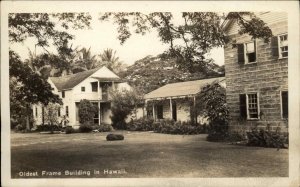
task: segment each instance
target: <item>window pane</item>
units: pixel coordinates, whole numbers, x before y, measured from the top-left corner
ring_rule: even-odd
[[[258,109],[257,94],[248,94],[248,108],[249,118],[258,118]]]
[[[246,49],[247,53],[251,53],[255,52],[255,49],[254,42],[250,42],[252,43],[247,43],[246,45]]]

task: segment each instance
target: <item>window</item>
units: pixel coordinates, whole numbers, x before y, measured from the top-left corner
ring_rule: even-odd
[[[289,35],[286,34],[278,36],[279,48],[278,47],[279,51],[279,58],[284,58],[288,57],[288,36]]]
[[[92,92],[98,92],[98,82],[91,82],[92,90]]]
[[[65,98],[65,91],[62,91],[62,98]]]
[[[281,100],[282,114],[282,118],[287,119],[288,117],[288,92],[286,91],[282,91],[281,94]]]
[[[39,108],[35,107],[35,115],[37,118],[38,114],[38,109]]]
[[[58,117],[62,116],[61,115],[61,112],[59,107],[57,113],[58,111]]]
[[[163,119],[163,105],[157,105],[157,109],[156,107],[157,111],[157,119]]]
[[[256,62],[256,53],[255,46],[255,42],[249,42],[251,43],[246,43],[245,46],[245,62],[248,63]]]
[[[65,110],[65,114],[68,118],[69,117],[69,113],[68,106],[66,106]]]
[[[242,64],[255,63],[257,59],[256,56],[256,41],[252,41],[247,43],[237,44],[238,52],[238,63]]]
[[[239,100],[240,98],[240,117],[244,119],[259,119],[259,105],[258,94],[256,93],[252,94],[241,94]]]
[[[85,87],[81,87],[81,91],[84,92],[85,92]]]

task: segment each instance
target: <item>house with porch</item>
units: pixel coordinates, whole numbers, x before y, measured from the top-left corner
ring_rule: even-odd
[[[111,124],[111,109],[110,111],[111,103],[111,98],[109,92],[111,90],[121,90],[125,89],[128,90],[132,88],[126,83],[122,81],[120,77],[104,66],[103,67],[81,72],[75,74],[58,77],[49,77],[48,81],[53,88],[53,92],[58,95],[62,100],[63,104],[58,112],[58,117],[62,119],[63,117],[67,117],[69,124],[75,128],[79,126],[79,122],[78,107],[80,100],[87,99],[98,107],[98,114],[94,118],[94,123],[98,124],[102,123]],[[36,126],[42,124],[44,119],[42,114],[44,111],[43,107],[39,105],[33,105],[33,115]]]
[[[238,32],[239,28],[236,20],[226,20],[223,25],[223,29],[232,42],[228,44],[224,47],[225,57],[226,93],[226,101],[229,109],[230,119],[230,129],[234,130],[247,129],[257,126],[262,129],[269,125],[273,131],[279,126],[282,131],[288,131],[288,27],[287,12],[258,12],[254,14],[265,22],[272,31],[273,35],[269,43],[264,42],[263,39],[252,39],[252,37],[246,34],[240,35]],[[237,47],[231,47],[234,41]],[[251,19],[250,15],[244,19]],[[299,63],[297,62],[289,62],[292,63]]]
[[[208,123],[207,119],[200,115],[198,118],[192,119],[193,115],[191,115],[192,107],[195,103],[197,94],[201,91],[201,89],[209,84],[218,83],[225,88],[226,85],[224,77],[217,77],[219,78],[214,78],[183,82],[174,83],[168,84],[157,89],[145,95],[145,99],[147,114],[147,116],[151,117],[155,120],[170,119],[177,121],[195,121],[200,124]]]

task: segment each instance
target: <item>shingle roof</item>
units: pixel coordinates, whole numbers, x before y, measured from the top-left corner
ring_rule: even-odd
[[[214,78],[198,80],[194,81],[180,82],[176,83],[168,84],[153,91],[145,95],[145,99],[150,99],[161,98],[172,97],[185,96],[194,95],[198,93],[203,87],[214,82],[214,81],[219,82],[225,80],[225,77],[217,77],[219,78]]]
[[[66,90],[71,89],[90,76],[98,70],[101,68],[96,68],[94,69],[93,69],[85,71],[70,75],[58,77],[50,77],[50,79],[54,84],[58,90]]]

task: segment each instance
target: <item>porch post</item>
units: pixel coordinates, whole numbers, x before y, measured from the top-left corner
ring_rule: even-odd
[[[98,102],[99,111],[98,109],[98,123],[100,127],[101,121],[101,110],[100,99]]]
[[[172,120],[173,118],[173,112],[172,103],[172,99],[170,97],[170,116]]]
[[[155,122],[155,106],[154,101],[152,107],[153,105],[153,118]]]
[[[196,105],[196,98],[195,95],[193,99],[194,99],[194,104],[193,102],[194,106],[194,113],[195,123],[197,123],[197,118]]]

